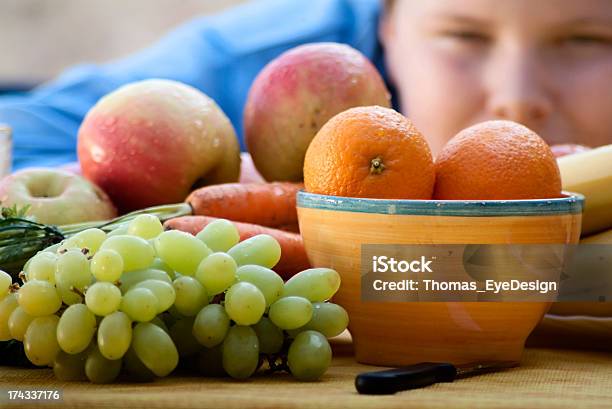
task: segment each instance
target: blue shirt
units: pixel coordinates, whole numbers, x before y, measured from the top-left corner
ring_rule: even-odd
[[[377,37],[377,30],[380,7],[380,0],[260,0],[251,2],[223,13],[194,19],[171,32],[155,44],[127,58],[103,65],[84,65],[73,68],[52,82],[45,84],[26,94],[0,98],[0,123],[9,124],[13,129],[14,146],[13,157],[13,170],[29,166],[52,166],[75,161],[78,128],[86,113],[102,96],[127,83],[148,78],[163,78],[177,80],[198,88],[215,100],[231,120],[240,138],[243,151],[242,112],[250,84],[264,65],[284,51],[303,43],[329,41],[346,43],[359,50],[372,60],[384,76],[382,56]]]

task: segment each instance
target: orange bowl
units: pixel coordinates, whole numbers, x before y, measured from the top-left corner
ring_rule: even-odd
[[[349,329],[352,334],[357,361],[364,363],[387,366],[399,366],[428,361],[459,364],[477,361],[503,360],[519,362],[527,337],[550,307],[549,302],[363,302],[361,296],[361,244],[512,244],[577,243],[580,236],[583,196],[570,193],[561,198],[537,200],[480,201],[394,200],[366,199],[338,197],[299,192],[297,200],[299,224],[308,256],[313,266],[336,268],[342,278],[342,285],[333,300],[348,310],[350,318]]]

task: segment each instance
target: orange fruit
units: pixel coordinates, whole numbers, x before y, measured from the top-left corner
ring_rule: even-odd
[[[448,142],[436,160],[436,181],[434,195],[434,199],[461,200],[500,200],[552,198],[561,196],[561,181],[560,172],[551,149],[541,137],[527,127],[514,122],[497,120],[484,122],[462,130]]]
[[[435,180],[434,165],[430,149],[424,137],[407,118],[392,109],[376,106],[350,108],[331,118],[317,133],[307,149],[304,165],[304,184],[307,191],[314,193],[338,196],[370,198],[401,199],[431,199]]]

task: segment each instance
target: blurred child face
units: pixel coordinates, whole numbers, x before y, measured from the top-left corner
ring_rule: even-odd
[[[434,154],[440,151],[445,142],[460,130],[472,124],[489,119],[508,119],[522,123],[539,133],[549,144],[574,143],[592,146],[612,144],[612,1],[608,0],[396,0],[395,5],[385,17],[381,26],[381,36],[386,52],[388,70],[399,92],[401,109],[429,139]]]

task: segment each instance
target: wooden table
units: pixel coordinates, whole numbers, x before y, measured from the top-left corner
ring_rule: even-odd
[[[55,380],[50,369],[21,369],[0,367],[0,390],[10,388],[23,389],[63,389],[63,402],[56,404],[29,403],[30,405],[10,403],[0,400],[1,408],[113,408],[169,408],[173,409],[190,408],[238,409],[257,408],[314,408],[319,409],[356,408],[442,408],[612,408],[612,353],[603,352],[537,348],[530,348],[525,351],[521,367],[500,372],[396,394],[392,396],[364,396],[357,394],[354,388],[354,377],[358,373],[376,368],[355,363],[349,339],[341,339],[333,344],[335,357],[331,368],[320,382],[308,383],[295,382],[289,375],[259,376],[245,382],[182,376],[174,376],[146,384],[127,384],[95,385],[87,383],[66,383]]]

